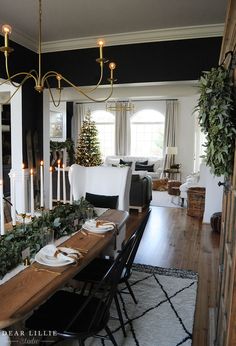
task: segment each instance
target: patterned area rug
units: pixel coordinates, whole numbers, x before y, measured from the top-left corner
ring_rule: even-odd
[[[194,318],[198,277],[194,272],[175,269],[167,269],[145,265],[134,264],[133,271],[130,281],[133,290],[138,301],[136,306],[125,288],[122,289],[120,295],[127,334],[126,339],[123,335],[120,326],[119,321],[113,320],[109,321],[109,326],[119,346],[175,346],[179,345],[188,346],[192,345],[192,333]],[[86,346],[112,345],[109,340],[94,339],[90,338],[85,341]],[[76,346],[77,342],[60,342],[59,345],[65,345]],[[112,312],[112,316],[117,316],[115,308]]]

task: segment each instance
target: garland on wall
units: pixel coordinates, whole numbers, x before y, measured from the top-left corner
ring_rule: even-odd
[[[41,216],[37,218],[34,218],[32,222],[28,224],[19,224],[11,231],[0,237],[0,279],[9,271],[15,267],[20,263],[22,263],[22,251],[30,247],[30,257],[33,257],[44,245],[44,232],[49,228],[53,229],[55,238],[56,239],[66,235],[70,235],[77,230],[78,224],[80,224],[79,220],[85,219],[86,209],[92,205],[82,197],[80,200],[71,205],[59,203],[52,211],[43,211]]]
[[[68,156],[68,164],[69,166],[73,164],[75,162],[75,158],[74,141],[73,143],[72,139],[69,138],[65,140],[67,141],[62,142],[50,141],[50,150],[53,152],[59,152],[64,149],[66,149]],[[58,160],[54,160],[55,162]]]
[[[214,175],[219,176],[223,175],[227,178],[232,174],[234,161],[235,139],[236,132],[235,113],[233,93],[233,85],[231,75],[231,68],[225,69],[222,65],[216,68],[212,68],[210,71],[204,72],[199,82],[200,84],[200,97],[196,108],[199,112],[198,118],[200,127],[206,136],[206,141],[204,145],[206,147],[204,156],[206,163],[211,169],[211,171]]]

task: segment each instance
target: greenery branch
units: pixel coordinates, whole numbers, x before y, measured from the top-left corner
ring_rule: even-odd
[[[231,75],[231,69],[225,69],[222,65],[216,68],[212,68],[210,71],[204,72],[199,82],[200,92],[200,97],[196,109],[199,113],[198,117],[200,126],[203,132],[206,136],[205,149],[205,153],[204,157],[207,165],[211,168],[211,171],[214,175],[219,176],[223,175],[227,178],[232,174],[234,161],[235,140],[236,130],[235,113],[233,93],[233,85]]]
[[[4,235],[0,236],[0,279],[9,271],[22,262],[22,251],[29,247],[30,249],[30,256],[33,257],[44,245],[44,232],[49,228],[54,229],[55,240],[63,236],[71,234],[76,231],[78,226],[75,226],[79,220],[85,220],[86,209],[92,205],[82,197],[80,200],[76,201],[72,204],[65,204],[59,203],[52,211],[43,211],[41,216],[33,219],[31,223],[27,224],[18,224],[15,228]]]

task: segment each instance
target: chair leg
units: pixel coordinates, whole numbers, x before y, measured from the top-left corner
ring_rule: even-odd
[[[110,339],[114,346],[118,346],[118,345],[114,337],[111,332],[111,331],[107,325],[105,328],[105,329]]]
[[[114,299],[116,306],[117,311],[119,318],[119,319],[123,333],[124,337],[128,336],[126,334],[126,333],[124,325],[124,322],[120,307],[120,305],[118,299],[117,294],[114,295]]]
[[[79,346],[85,346],[84,341],[85,340],[79,339],[78,338],[79,344]]]
[[[132,297],[135,304],[137,304],[138,303],[136,299],[132,289],[128,281],[129,280],[125,280],[125,283],[128,289],[130,294]]]

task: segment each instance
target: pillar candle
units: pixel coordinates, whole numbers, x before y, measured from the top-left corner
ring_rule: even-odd
[[[60,201],[60,160],[58,160],[58,168],[57,183],[57,201]]]
[[[30,188],[31,194],[31,216],[33,219],[34,215],[34,193],[33,178],[33,169],[30,169],[30,176],[31,190]]]
[[[41,161],[40,164],[40,207],[43,208],[44,206],[43,196],[44,194],[44,187],[43,172],[43,161]]]
[[[12,205],[11,209],[12,225],[13,226],[17,225],[16,224],[16,210],[15,193],[15,174],[14,172],[11,176],[11,201]]]
[[[25,175],[24,162],[22,165],[22,214],[25,214]]]
[[[66,204],[66,187],[65,172],[65,164],[63,164],[62,168],[63,166],[63,203]]]
[[[3,192],[3,182],[4,181],[0,180],[0,210],[1,224],[1,228],[0,233],[2,236],[5,232],[4,217],[4,209]]]
[[[49,210],[52,210],[52,167],[50,167],[49,176]]]

